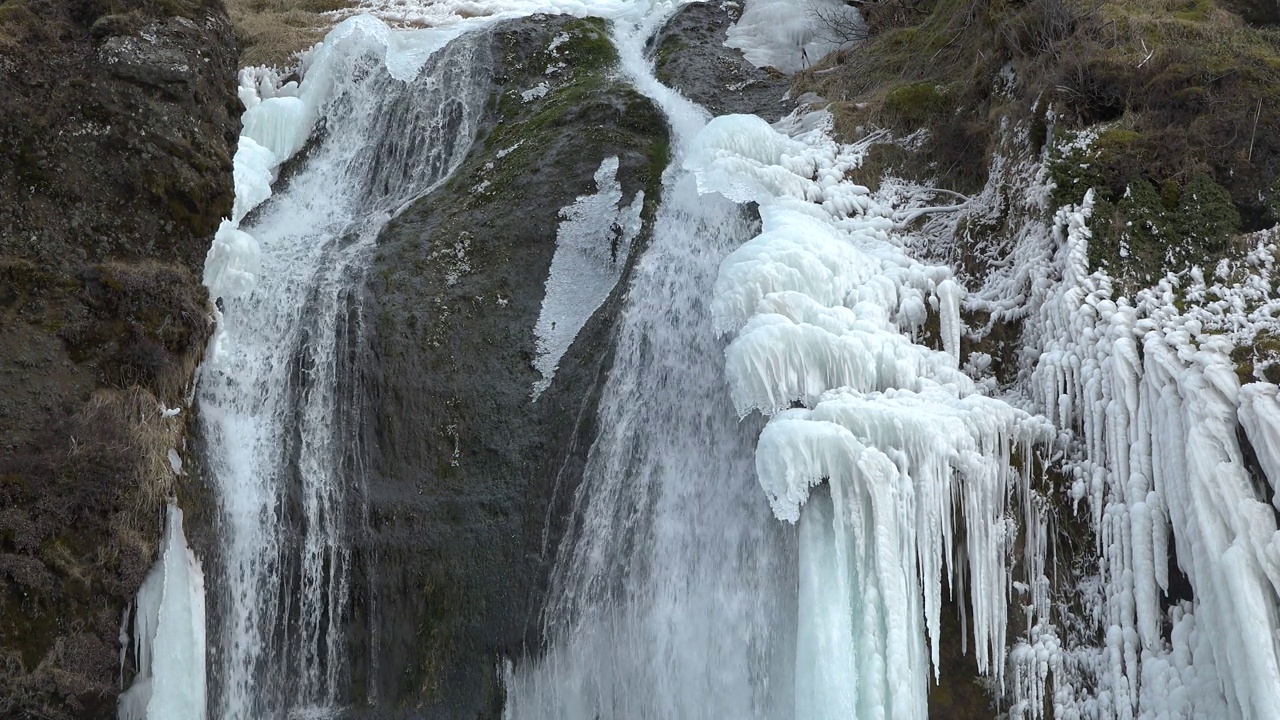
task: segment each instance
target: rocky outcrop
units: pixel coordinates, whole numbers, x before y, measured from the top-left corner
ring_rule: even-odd
[[[369,529],[363,550],[371,593],[367,616],[376,645],[357,651],[371,657],[370,666],[356,669],[384,715],[395,710],[434,717],[498,717],[502,707],[499,661],[536,648],[539,595],[595,430],[595,405],[611,360],[613,331],[632,264],[639,256],[657,200],[669,145],[661,113],[613,72],[616,55],[602,22],[535,17],[503,26],[493,35],[494,85],[488,116],[469,157],[447,186],[410,207],[383,232],[369,280],[373,359],[367,390],[374,446],[368,483]],[[595,176],[606,158],[616,157],[624,207],[642,190],[644,227],[629,253],[616,254],[617,237],[599,236],[599,256],[625,265],[611,295],[575,337],[547,390],[534,401],[536,329],[565,206],[597,191]]]
[[[39,3],[14,0],[0,10],[0,228],[0,717],[113,718],[122,672],[118,639],[122,616],[156,552],[163,499],[177,488],[168,452],[182,452],[188,413],[165,417],[161,407],[180,408],[210,330],[207,295],[198,278],[210,235],[232,204],[231,157],[238,132],[234,39],[220,1],[120,2],[105,5],[83,2]]]
[[[795,107],[789,99],[790,77],[772,68],[756,68],[743,57],[741,51],[724,45],[727,31],[736,19],[728,6],[712,3],[693,3],[680,10],[656,37],[655,72],[658,79],[716,115],[740,113],[756,114],[773,123]]]

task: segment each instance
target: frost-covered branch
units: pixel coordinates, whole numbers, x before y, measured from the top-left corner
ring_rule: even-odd
[[[904,229],[917,219],[926,215],[956,212],[966,210],[971,206],[971,199],[967,196],[948,190],[936,188],[929,188],[928,192],[953,196],[961,201],[953,205],[941,206],[931,206],[896,212],[893,216],[896,229]]]

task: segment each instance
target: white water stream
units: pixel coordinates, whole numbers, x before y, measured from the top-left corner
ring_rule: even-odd
[[[356,440],[358,403],[343,402],[352,380],[341,373],[349,343],[360,336],[362,276],[378,232],[399,209],[443,180],[466,157],[488,89],[487,45],[479,35],[440,47],[457,32],[396,36],[368,18],[330,40],[309,68],[299,93],[266,99],[245,131],[257,133],[262,147],[278,148],[310,130],[297,120],[310,114],[319,136],[279,181],[274,196],[242,224],[260,248],[255,284],[240,297],[224,297],[218,336],[201,371],[199,402],[208,444],[209,473],[220,498],[223,541],[220,598],[224,636],[215,640],[215,673],[222,691],[214,703],[218,717],[255,719],[289,712],[322,713],[343,703],[346,684],[346,623],[350,610],[353,523],[362,522]],[[254,259],[234,258],[240,267],[251,267]]]
[[[636,26],[618,22],[614,34],[625,76],[664,110],[671,121],[673,157],[648,250],[638,264],[617,341],[615,361],[600,406],[601,432],[591,451],[575,510],[582,526],[563,540],[543,625],[550,646],[544,658],[515,668],[508,681],[508,716],[514,718],[790,718],[791,653],[795,619],[794,532],[776,523],[756,485],[752,456],[753,427],[739,423],[725,391],[723,346],[713,331],[709,292],[722,259],[754,232],[738,207],[720,197],[699,197],[692,175],[680,169],[691,139],[709,116],[655,81],[643,51],[646,38],[666,17],[657,13]]]

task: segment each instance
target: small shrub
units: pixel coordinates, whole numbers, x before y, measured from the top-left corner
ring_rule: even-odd
[[[909,132],[945,114],[950,108],[951,103],[945,86],[927,82],[922,82],[901,86],[890,90],[884,99],[883,116],[890,125]]]

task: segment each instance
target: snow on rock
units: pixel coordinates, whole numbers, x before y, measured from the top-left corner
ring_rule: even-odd
[[[796,717],[924,717],[928,679],[926,635],[937,667],[943,576],[954,589],[969,583],[973,636],[980,669],[998,676],[1003,673],[1010,588],[1005,564],[1016,529],[1005,508],[1011,493],[1025,493],[1030,477],[1013,469],[1015,452],[1027,469],[1033,446],[1051,443],[1056,431],[1048,421],[978,393],[971,379],[959,371],[963,290],[947,268],[927,265],[907,255],[893,229],[894,208],[843,177],[859,160],[860,148],[837,146],[820,126],[788,136],[754,117],[731,116],[714,119],[696,139],[686,165],[696,172],[700,190],[759,204],[763,232],[723,260],[712,303],[718,331],[735,334],[725,353],[730,394],[740,415],[757,410],[771,418],[759,437],[756,474],[778,519],[800,523],[800,625],[797,652]],[[913,341],[931,312],[938,316],[943,350]],[[962,557],[954,538],[957,510],[965,519]]]
[[[581,329],[608,297],[621,278],[634,240],[640,232],[644,193],[638,190],[630,204],[624,203],[622,187],[617,177],[619,158],[615,156],[603,160],[594,177],[597,187],[596,194],[577,197],[575,202],[561,210],[555,251],[546,285],[541,311],[535,329],[538,356],[533,364],[543,377],[534,384],[533,395],[535,399],[550,386],[559,362]]]
[[[740,18],[728,31],[725,45],[742,51],[745,58],[757,67],[772,67],[786,73],[799,72],[851,40],[841,28],[852,30],[862,22],[855,9],[837,0],[748,0]]]
[[[204,579],[201,564],[187,546],[182,528],[182,510],[170,503],[158,560],[149,572],[137,595],[133,629],[133,647],[138,669],[132,684],[119,698],[118,715],[121,720],[199,720],[206,717],[205,622]]]

